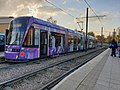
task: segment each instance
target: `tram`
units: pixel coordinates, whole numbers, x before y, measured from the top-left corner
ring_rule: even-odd
[[[32,16],[27,16],[23,17],[18,17],[12,20],[10,23],[9,29],[7,30],[8,34],[6,35],[7,39],[6,37],[5,54],[5,56],[6,60],[11,61],[25,61],[30,60],[47,57],[50,56],[58,54],[61,54],[70,52],[79,51],[84,49],[84,36],[83,34],[76,31],[65,28],[49,22],[36,18]]]

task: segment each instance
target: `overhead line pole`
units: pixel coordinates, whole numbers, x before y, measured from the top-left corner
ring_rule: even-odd
[[[88,32],[88,9],[87,7],[86,14],[86,35],[85,46],[85,50],[87,53],[87,46],[88,40],[87,36]]]
[[[101,48],[103,45],[103,27],[101,27]]]

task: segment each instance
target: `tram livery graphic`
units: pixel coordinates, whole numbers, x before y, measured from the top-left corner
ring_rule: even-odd
[[[8,31],[7,29],[6,39],[5,52],[5,56],[6,60],[11,61],[23,61],[46,57],[54,55],[61,54],[69,52],[84,50],[84,47],[85,35],[76,31],[68,29],[46,21],[40,20],[42,19],[35,18],[31,16],[32,17],[25,16],[27,17],[20,17],[13,19],[10,23]],[[88,36],[88,43],[87,47],[89,48],[93,48],[96,47],[97,41],[96,43],[96,38],[92,37],[93,36]]]

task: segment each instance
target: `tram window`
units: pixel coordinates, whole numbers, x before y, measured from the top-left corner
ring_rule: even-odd
[[[70,46],[71,45],[73,41],[73,37],[72,36],[68,36],[68,45]]]
[[[29,29],[27,35],[25,39],[24,46],[31,46],[31,39],[32,37],[31,36],[32,32],[31,34],[31,29]]]
[[[55,47],[55,44],[56,40],[55,36],[51,35],[49,39],[50,40],[49,43],[50,47]]]
[[[61,41],[61,37],[59,36],[54,37],[56,38],[56,45],[55,43],[56,47],[60,46]]]
[[[77,37],[74,37],[74,45],[77,45],[78,42]]]
[[[63,47],[65,42],[64,39],[64,35],[56,33],[51,33],[49,45],[52,46],[53,43],[52,44],[53,39],[52,41],[53,36],[55,40],[55,47],[62,46]]]
[[[32,28],[34,27],[30,27],[30,29],[29,29],[26,37],[23,45],[25,46],[32,47],[38,47],[39,45],[39,30],[37,29]]]
[[[34,39],[34,44],[35,46],[39,46],[39,29],[35,29],[35,31],[34,35],[35,33],[34,37],[35,41]]]

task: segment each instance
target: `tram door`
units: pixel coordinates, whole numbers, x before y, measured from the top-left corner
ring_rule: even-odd
[[[41,30],[40,33],[40,57],[46,57],[47,55],[47,37],[48,39],[47,35],[47,31],[45,31]]]

